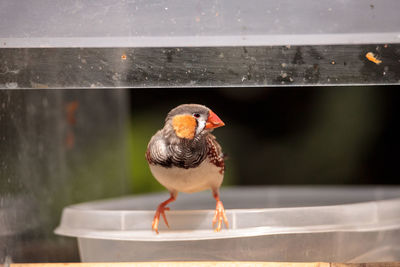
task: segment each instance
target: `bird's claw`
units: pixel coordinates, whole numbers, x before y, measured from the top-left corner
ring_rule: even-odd
[[[229,228],[229,224],[227,219],[222,201],[218,200],[216,204],[216,208],[214,217],[212,223],[214,229],[214,227],[217,222],[217,226],[214,230],[217,232],[219,232],[221,230],[222,226],[222,222],[224,222],[227,228]]]
[[[158,227],[160,218],[160,214],[163,217],[164,221],[168,228],[169,228],[169,225],[164,211],[169,210],[171,208],[160,205],[157,209],[152,223],[152,230],[153,230],[158,234],[159,234]]]

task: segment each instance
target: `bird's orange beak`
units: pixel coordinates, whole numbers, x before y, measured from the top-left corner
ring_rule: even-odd
[[[221,127],[225,125],[224,123],[213,111],[209,110],[209,116],[206,122],[205,130],[206,129],[211,129]]]

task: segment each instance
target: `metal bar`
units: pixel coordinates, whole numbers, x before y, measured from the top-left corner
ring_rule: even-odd
[[[387,85],[400,83],[400,44],[373,44],[369,45],[335,45],[313,46],[233,47],[195,47],[173,48],[8,48],[0,49],[0,88],[14,89],[23,88],[135,88],[158,87],[240,87],[263,86],[319,86],[342,85]],[[372,53],[374,57],[366,58],[367,53]]]

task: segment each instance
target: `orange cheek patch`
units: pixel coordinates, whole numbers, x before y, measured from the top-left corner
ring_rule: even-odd
[[[174,117],[173,116],[172,123],[173,127],[177,136],[181,138],[192,139],[194,138],[196,126],[197,125],[196,121],[195,117],[194,119],[191,115],[178,115]]]

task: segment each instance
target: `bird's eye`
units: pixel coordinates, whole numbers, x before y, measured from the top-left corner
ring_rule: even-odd
[[[195,113],[192,115],[196,118],[199,118],[200,116],[200,114],[199,113]]]

